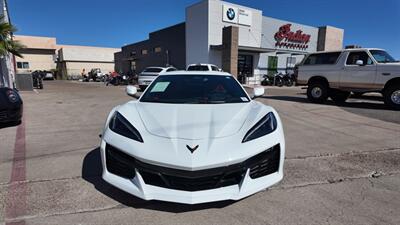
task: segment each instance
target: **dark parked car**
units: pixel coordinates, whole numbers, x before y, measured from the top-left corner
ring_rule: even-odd
[[[8,88],[6,87],[0,87],[0,128],[19,125],[21,122],[23,111],[23,103],[21,98],[17,90]]]

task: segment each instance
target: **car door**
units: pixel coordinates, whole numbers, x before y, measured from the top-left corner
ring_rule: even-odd
[[[352,51],[348,53],[342,73],[340,78],[339,83],[340,88],[365,89],[369,89],[373,87],[376,79],[377,67],[375,63],[370,56],[366,51]],[[362,65],[358,65],[356,61],[362,60]]]

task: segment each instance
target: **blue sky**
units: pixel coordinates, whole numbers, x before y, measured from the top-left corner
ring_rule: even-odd
[[[183,21],[185,17],[185,8],[199,0],[181,0],[177,1],[165,0],[114,0],[110,1],[102,0],[8,0],[9,8],[13,24],[17,26],[19,30],[16,34],[44,36],[56,36],[59,44],[67,44],[117,47],[148,38],[148,33]],[[229,2],[235,3],[263,10],[263,15],[313,26],[331,25],[345,29],[345,44],[356,44],[366,47],[375,47],[387,49],[396,59],[400,59],[400,0],[337,0],[333,1],[323,0],[287,0],[283,1],[269,0],[230,0]]]

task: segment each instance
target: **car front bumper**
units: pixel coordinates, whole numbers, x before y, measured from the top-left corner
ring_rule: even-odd
[[[21,106],[20,108],[11,110],[0,110],[0,123],[6,123],[15,122],[19,122],[22,118],[23,111],[23,107]]]
[[[140,166],[131,169],[133,175],[124,177],[111,172],[107,167],[107,145],[105,141],[101,142],[101,155],[103,163],[103,179],[112,185],[126,192],[145,200],[158,200],[188,204],[194,204],[226,200],[238,200],[253,194],[269,187],[279,182],[283,177],[283,169],[284,145],[274,145],[279,147],[278,164],[274,171],[262,176],[255,177],[253,170],[254,166],[254,160],[252,160],[255,156],[249,158],[241,162],[221,167],[202,170],[206,173],[210,173],[210,177],[217,177],[213,175],[213,169],[220,170],[224,173],[222,170],[240,170],[242,174],[240,177],[240,181],[225,185],[212,184],[213,188],[197,188],[192,184],[188,186],[176,185],[172,184],[170,173],[179,174],[181,181],[187,177],[187,173],[191,173],[194,171],[187,171],[177,170],[171,172],[172,168],[168,168],[140,162]],[[153,171],[159,171],[158,175],[162,174],[166,175],[160,180],[168,180],[163,184],[156,184],[161,182],[159,181],[149,182],[149,174],[146,165],[153,167]],[[231,177],[234,175],[229,174],[224,177],[224,181],[226,176]],[[200,180],[193,179],[194,184]],[[221,179],[216,182],[221,184]],[[200,176],[196,172],[194,176]]]

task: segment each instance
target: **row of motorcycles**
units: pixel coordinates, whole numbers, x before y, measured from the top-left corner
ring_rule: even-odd
[[[284,74],[280,72],[275,74],[269,75],[263,75],[263,80],[261,81],[261,85],[266,86],[279,86],[277,87],[287,86],[289,87],[294,85],[295,83],[296,77],[295,79],[294,73],[290,73]]]
[[[110,84],[115,86],[122,85],[126,85],[133,84],[137,83],[137,75],[129,74],[126,75],[117,73],[118,72],[112,72],[114,73],[104,74],[93,74],[83,75],[82,80],[84,82],[94,81],[95,82],[104,82],[107,86]]]

